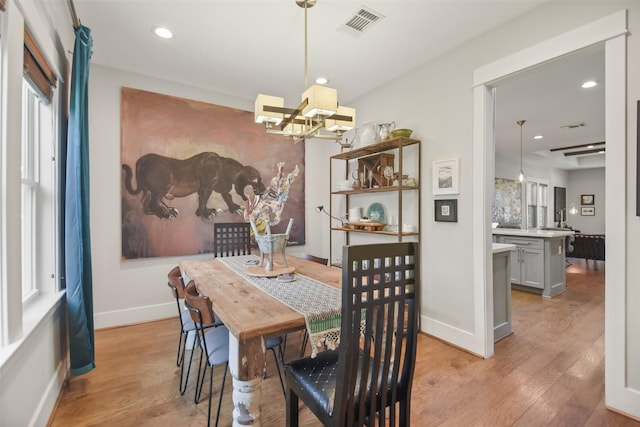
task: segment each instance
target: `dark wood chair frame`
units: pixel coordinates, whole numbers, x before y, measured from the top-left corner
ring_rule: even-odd
[[[420,280],[418,244],[414,242],[353,246],[345,246],[343,250],[343,304],[339,350],[322,352],[314,359],[308,357],[290,363],[287,367],[287,426],[298,426],[298,399],[302,400],[325,426],[396,426],[410,426],[411,391],[416,355],[418,322],[416,305]]]

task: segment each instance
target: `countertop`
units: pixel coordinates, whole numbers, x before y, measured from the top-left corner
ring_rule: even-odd
[[[575,232],[571,230],[551,229],[547,230],[533,229],[521,229],[499,228],[492,229],[492,234],[495,235],[518,236],[523,237],[546,238],[552,238],[573,235]]]
[[[492,244],[492,250],[493,254],[495,254],[503,252],[507,252],[512,250],[516,248],[516,245],[511,244],[493,243]]]

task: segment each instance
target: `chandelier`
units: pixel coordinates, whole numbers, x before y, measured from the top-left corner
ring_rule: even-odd
[[[307,77],[308,70],[307,59],[308,48],[307,43],[308,34],[307,21],[307,10],[315,5],[316,0],[296,0],[296,4],[304,9],[304,52],[304,86],[306,90],[302,93],[301,102],[296,108],[284,108],[284,98],[270,95],[258,94],[255,103],[255,123],[264,123],[267,133],[285,135],[293,138],[294,143],[313,138],[340,140],[343,133],[353,128],[355,123],[355,109],[338,105],[337,90],[319,85],[308,86]]]

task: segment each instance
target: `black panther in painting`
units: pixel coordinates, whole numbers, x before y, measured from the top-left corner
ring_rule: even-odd
[[[172,218],[178,215],[177,209],[166,205],[162,199],[171,200],[176,197],[184,197],[197,192],[199,200],[196,215],[206,219],[218,214],[222,209],[211,209],[206,206],[212,191],[220,193],[231,213],[242,214],[243,207],[233,202],[230,192],[234,186],[235,191],[243,200],[248,201],[243,189],[248,185],[252,187],[254,194],[260,195],[266,190],[259,173],[253,166],[245,166],[234,159],[223,157],[213,152],[204,152],[184,160],[176,159],[153,154],[145,154],[136,161],[136,173],[137,189],[132,188],[132,171],[130,166],[123,163],[122,167],[125,173],[124,181],[127,191],[133,195],[143,192],[142,201],[144,213],[162,218]]]

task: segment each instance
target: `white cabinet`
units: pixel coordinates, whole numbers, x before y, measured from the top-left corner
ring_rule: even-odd
[[[530,239],[524,238],[502,237],[501,243],[517,245],[515,249],[511,251],[511,283],[535,288],[544,289],[544,248],[542,239]]]
[[[494,328],[494,341],[497,341],[511,334],[512,328],[511,286],[510,282],[511,270],[510,256],[509,252],[515,248],[509,248],[510,245],[493,244],[493,306]]]
[[[499,243],[513,244],[517,247],[510,253],[511,273],[511,282],[514,288],[539,292],[547,298],[566,291],[566,283],[564,243],[564,237],[540,238],[534,238],[514,236],[498,236]]]
[[[521,284],[526,286],[535,287],[540,289],[544,289],[544,250],[524,247],[520,249],[521,251]]]

